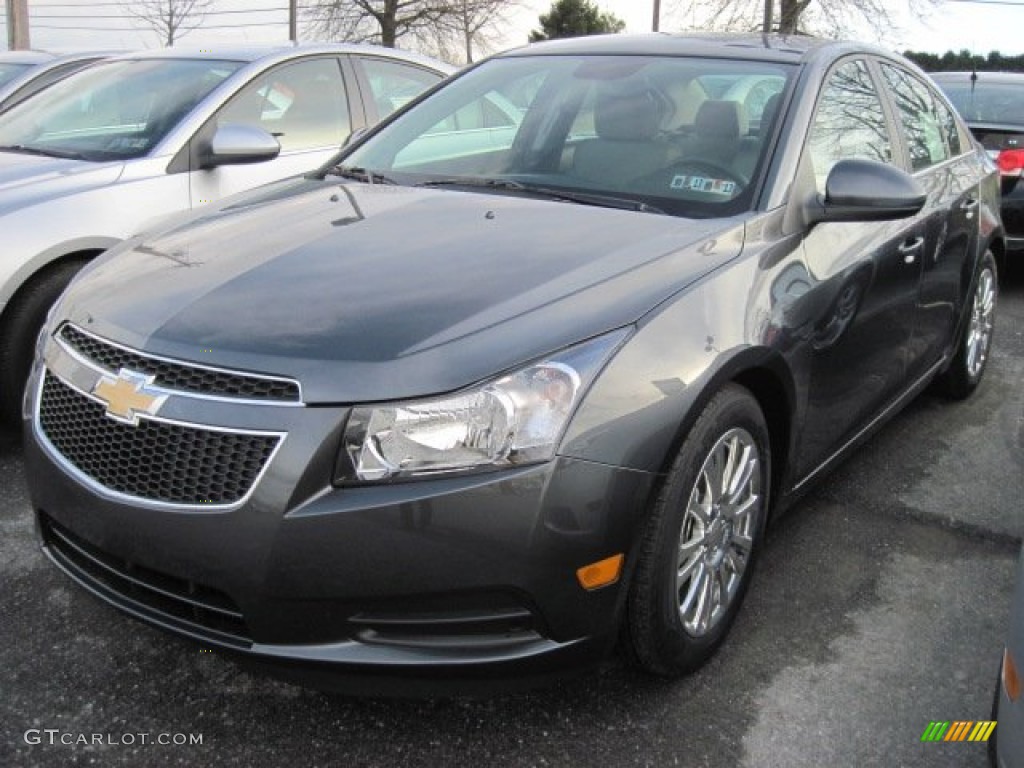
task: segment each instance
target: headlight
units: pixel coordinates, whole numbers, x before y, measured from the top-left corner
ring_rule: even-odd
[[[406,477],[517,465],[550,459],[572,413],[586,389],[628,332],[620,330],[580,344],[485,384],[448,396],[401,403],[356,407],[348,419],[336,473],[336,483],[363,483]]]

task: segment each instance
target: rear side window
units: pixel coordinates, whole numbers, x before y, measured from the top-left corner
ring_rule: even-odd
[[[895,102],[900,122],[907,144],[912,169],[917,172],[942,162],[950,157],[950,149],[948,145],[949,116],[940,114],[937,101],[927,86],[905,71],[884,63],[881,66],[883,75]]]
[[[383,119],[410,101],[422,92],[442,79],[440,75],[417,67],[396,62],[373,58],[362,58],[360,62],[366,75],[377,110],[379,119]]]
[[[892,161],[892,142],[882,103],[865,63],[860,60],[847,62],[837,67],[830,76],[821,94],[809,138],[809,153],[819,192],[823,191],[828,174],[836,163],[845,159],[866,159],[888,163]]]

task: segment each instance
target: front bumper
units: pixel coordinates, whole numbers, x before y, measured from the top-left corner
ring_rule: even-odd
[[[469,476],[354,488],[333,488],[330,479],[346,412],[344,408],[273,408],[204,402],[202,415],[223,426],[273,430],[286,436],[250,496],[236,508],[210,510],[138,503],[93,487],[68,468],[34,423],[26,425],[26,466],[43,552],[94,595],[136,618],[261,664],[271,671],[318,686],[360,692],[387,692],[392,681],[401,692],[486,688],[496,678],[527,683],[601,658],[613,643],[622,609],[634,540],[655,475],[568,458],[520,469]],[[619,552],[627,553],[627,566],[619,582],[591,592],[579,587],[576,569]]]

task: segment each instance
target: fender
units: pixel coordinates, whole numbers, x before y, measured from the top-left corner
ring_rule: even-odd
[[[15,293],[34,275],[49,264],[67,256],[83,253],[100,254],[122,241],[108,236],[90,236],[70,239],[54,244],[18,265],[9,278],[0,282],[0,314]]]

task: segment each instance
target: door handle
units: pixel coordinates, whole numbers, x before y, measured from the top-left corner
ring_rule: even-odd
[[[968,197],[959,206],[961,210],[966,212],[965,218],[969,220],[973,218],[974,212],[977,208],[979,204],[978,198]]]
[[[924,244],[924,236],[917,236],[912,239],[908,239],[898,247],[898,251],[904,256],[904,262],[911,265],[915,261],[917,252],[921,249]]]

